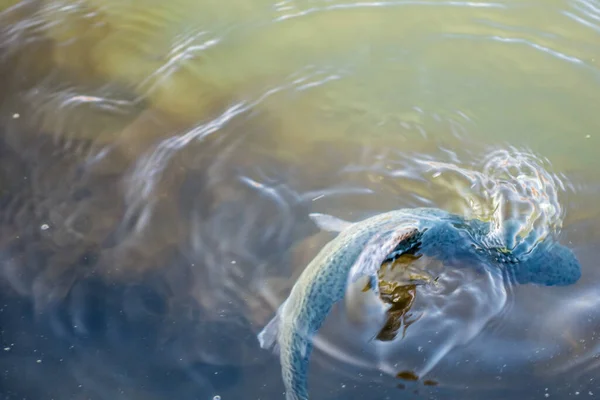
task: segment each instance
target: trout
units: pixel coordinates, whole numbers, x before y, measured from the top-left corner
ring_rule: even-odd
[[[309,400],[307,374],[314,336],[319,330],[335,303],[344,298],[347,286],[366,276],[374,293],[379,295],[378,272],[381,265],[404,254],[424,255],[437,258],[447,266],[473,265],[473,263],[502,267],[509,278],[520,284],[532,283],[550,286],[573,284],[581,277],[580,264],[572,251],[550,238],[539,239],[532,234],[508,250],[505,243],[514,241],[510,236],[519,226],[518,221],[507,221],[504,235],[493,234],[490,223],[475,219],[469,219],[434,208],[414,208],[397,210],[380,214],[355,223],[345,221],[329,215],[313,213],[309,216],[323,230],[340,233],[325,245],[304,270],[294,285],[287,299],[281,304],[273,318],[258,335],[260,346],[265,349],[270,349],[279,355],[286,400]]]

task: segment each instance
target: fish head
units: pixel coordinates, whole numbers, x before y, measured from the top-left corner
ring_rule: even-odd
[[[516,281],[521,284],[533,283],[548,286],[564,286],[576,283],[581,278],[581,265],[574,252],[569,248],[551,239],[548,239],[538,245],[518,263],[514,264],[513,271],[513,275]]]

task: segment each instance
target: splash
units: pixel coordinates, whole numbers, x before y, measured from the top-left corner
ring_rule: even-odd
[[[473,168],[467,168],[454,164],[421,159],[415,161],[428,167],[434,185],[444,186],[447,190],[464,199],[468,206],[461,211],[472,217],[490,221],[494,228],[490,245],[502,245],[511,250],[520,245],[527,247],[523,250],[529,252],[534,245],[549,236],[555,236],[560,233],[564,212],[559,202],[558,194],[567,189],[560,176],[548,172],[549,161],[540,158],[531,153],[512,148],[496,150],[487,155],[479,164],[480,172]]]

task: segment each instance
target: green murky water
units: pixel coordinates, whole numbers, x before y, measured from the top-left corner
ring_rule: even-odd
[[[468,2],[456,1],[284,1],[248,0],[216,1],[93,0],[0,1],[0,330],[3,352],[0,361],[1,398],[120,399],[275,399],[284,398],[278,359],[259,347],[255,337],[287,294],[299,272],[331,237],[309,222],[308,212],[324,212],[352,220],[399,207],[434,206],[470,216],[489,217],[496,206],[552,227],[560,241],[571,246],[582,263],[582,280],[569,287],[505,286],[496,297],[487,282],[465,281],[479,295],[458,301],[465,313],[441,314],[439,330],[434,322],[414,322],[407,330],[424,334],[391,341],[388,347],[367,347],[362,336],[369,326],[364,297],[353,297],[327,321],[311,365],[310,388],[313,399],[506,398],[510,395],[520,399],[593,397],[600,392],[597,356],[598,307],[596,253],[599,236],[600,157],[600,2],[592,0]],[[399,380],[395,375],[414,360],[440,356],[429,376],[437,386]],[[345,320],[360,321],[351,329],[341,329]],[[416,290],[415,305],[428,296]],[[451,336],[459,345],[441,348]],[[526,186],[506,185],[505,176]]]

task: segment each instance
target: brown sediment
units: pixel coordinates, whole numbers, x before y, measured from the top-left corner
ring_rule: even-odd
[[[160,110],[183,124],[198,123],[215,116],[233,104],[232,95],[233,91],[223,80],[207,76],[205,65],[208,61],[202,57],[204,51],[192,50],[195,42],[193,35],[188,38],[173,35],[172,24],[183,17],[179,15],[168,15],[169,9],[162,6],[154,6],[158,9],[146,8],[127,9],[123,15],[110,15],[107,20],[111,31],[95,43],[90,53],[90,58],[98,75],[112,82],[118,82],[133,89],[139,97],[147,101],[152,107]],[[191,40],[188,44],[179,43],[185,39]],[[212,69],[218,71],[220,66],[213,66]]]
[[[404,254],[392,262],[386,263],[382,266],[379,272],[380,299],[391,306],[387,312],[387,318],[376,339],[383,341],[390,341],[395,339],[402,327],[402,338],[406,333],[407,328],[419,319],[419,317],[414,317],[410,311],[415,301],[417,284],[413,283],[401,283],[394,281],[394,277],[386,278],[387,273],[393,275],[397,272],[400,276],[405,273],[408,266],[415,261],[420,259],[421,255]],[[409,275],[409,282],[413,279],[422,279],[427,281],[431,278],[425,275],[421,276],[415,276]],[[370,284],[367,284],[364,290],[370,289]]]
[[[8,151],[3,155],[0,170],[10,167],[10,153],[18,154],[22,167],[19,177],[26,175],[27,179],[11,187],[3,195],[3,203],[0,212],[0,245],[12,258],[10,265],[3,266],[2,274],[21,295],[33,297],[39,307],[60,300],[68,291],[75,280],[93,273],[93,260],[99,249],[99,245],[109,234],[120,219],[118,201],[111,201],[111,208],[99,207],[111,192],[105,185],[110,182],[97,181],[94,189],[77,178],[75,170],[78,163],[76,156],[69,157],[54,149],[52,145],[31,145],[26,141],[23,148],[15,147],[15,151]],[[87,194],[103,194],[98,197]]]
[[[410,320],[411,314],[408,312],[413,305],[416,293],[416,285],[406,285],[397,287],[390,292],[381,291],[381,298],[387,303],[392,304],[391,308],[387,312],[387,319],[383,327],[377,336],[377,339],[383,341],[390,341],[396,338],[399,330],[404,324],[403,337],[408,327],[416,320]]]
[[[416,381],[420,378],[412,371],[402,371],[397,373],[396,377],[407,381]]]
[[[182,132],[189,128],[189,125],[183,125],[158,109],[148,108],[140,113],[136,119],[118,134],[115,141],[116,149],[128,160],[133,161],[143,154],[159,141],[179,132]]]
[[[37,9],[38,5],[36,1],[14,0],[0,0],[0,31],[11,23],[16,22],[32,14]]]
[[[18,4],[22,0],[0,0],[0,13],[1,13]]]
[[[204,63],[198,56],[190,58],[189,53],[180,60],[175,60],[177,55],[171,54],[175,38],[167,23],[173,15],[146,15],[149,11],[135,8],[131,8],[127,16],[89,0],[62,0],[57,3],[52,1],[31,2],[36,4],[36,9],[5,15],[0,14],[0,38],[3,30],[1,25],[29,20],[34,28],[24,29],[19,34],[23,39],[7,45],[14,54],[9,61],[3,60],[3,64],[14,65],[12,75],[18,72],[19,78],[16,82],[9,82],[11,86],[25,87],[24,80],[29,82],[29,87],[38,84],[46,77],[57,74],[66,78],[62,84],[78,91],[79,85],[88,86],[118,85],[134,94],[137,103],[145,103],[185,125],[201,122],[218,115],[234,102],[231,88],[225,90],[218,80],[206,78],[197,68]],[[56,108],[57,118],[62,118],[60,114],[65,112]],[[81,98],[95,94],[82,92]],[[158,20],[145,21],[143,17]],[[168,8],[160,11],[168,14]],[[91,125],[105,125],[100,122]]]
[[[52,58],[56,66],[68,72],[69,76],[85,82],[96,78],[95,64],[91,57],[91,50],[110,33],[110,28],[105,15],[86,1],[63,0],[55,1],[43,1],[38,14],[44,30],[44,34],[54,42]]]
[[[0,67],[0,84],[6,97],[12,99],[3,106],[9,119],[4,124],[8,123],[17,130],[48,134],[60,140],[64,137],[75,140],[73,148],[81,145],[80,140],[102,144],[110,143],[121,129],[126,126],[139,110],[132,92],[113,83],[107,92],[109,82],[103,81],[93,72],[93,66],[89,59],[89,51],[103,34],[104,25],[98,21],[96,13],[82,7],[84,2],[66,1],[75,5],[66,12],[50,2],[32,2],[22,1],[33,5],[20,7],[30,13],[22,12],[11,32],[0,27],[0,47],[3,51]],[[4,22],[0,15],[0,25]],[[2,36],[10,32],[8,37]]]
[[[53,45],[50,40],[42,38],[42,39],[25,43],[9,44],[5,46],[0,42],[0,50],[3,54],[0,60],[0,86],[3,92],[2,95],[6,98],[12,97],[19,93],[19,91],[26,90],[33,87],[46,77],[53,71],[54,67],[52,60],[52,51]],[[0,41],[2,40],[2,32],[0,29]],[[0,17],[0,25],[3,21]]]
[[[439,384],[438,382],[434,380],[429,379],[422,382],[426,386],[437,386]]]

